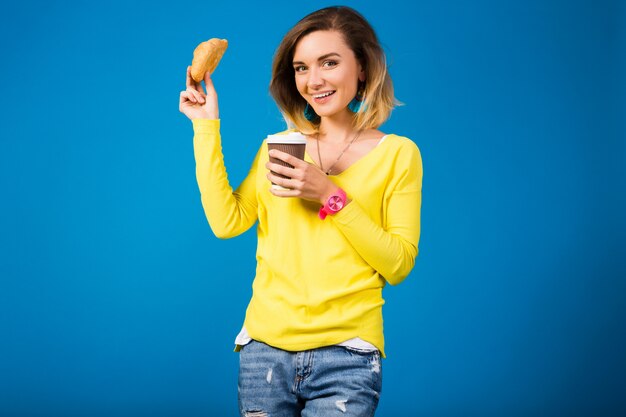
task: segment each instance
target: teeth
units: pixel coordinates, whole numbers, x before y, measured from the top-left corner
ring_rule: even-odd
[[[327,92],[322,94],[317,95],[313,95],[314,98],[321,98],[326,97],[334,93],[334,91],[329,91],[331,92]]]

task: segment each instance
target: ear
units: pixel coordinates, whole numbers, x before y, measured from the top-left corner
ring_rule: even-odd
[[[366,76],[365,71],[361,65],[359,68],[359,74],[358,78],[360,82],[364,82],[366,80]]]

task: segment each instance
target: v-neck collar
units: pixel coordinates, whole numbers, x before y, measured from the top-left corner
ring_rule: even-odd
[[[354,166],[359,164],[362,160],[368,158],[369,155],[376,152],[377,149],[382,147],[383,143],[387,141],[390,134],[386,134],[379,140],[378,144],[367,153],[358,159],[345,169],[339,173],[327,175],[330,177],[336,177],[341,176],[345,173],[351,170]],[[315,162],[305,150],[305,160],[312,163],[317,166]]]

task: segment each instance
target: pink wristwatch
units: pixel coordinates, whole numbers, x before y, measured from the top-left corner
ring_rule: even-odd
[[[333,215],[340,211],[345,206],[347,197],[345,191],[340,188],[338,188],[327,200],[325,204],[321,207],[319,211],[319,215],[320,219],[324,220],[327,215]]]

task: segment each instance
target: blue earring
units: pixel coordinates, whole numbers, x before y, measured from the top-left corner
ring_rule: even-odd
[[[311,106],[307,103],[305,108],[304,111],[304,115],[306,119],[312,122],[316,121],[319,117],[315,112]]]
[[[349,110],[355,113],[365,111],[366,108],[363,104],[365,93],[365,82],[359,81],[359,84],[356,96],[352,99],[348,105]]]

